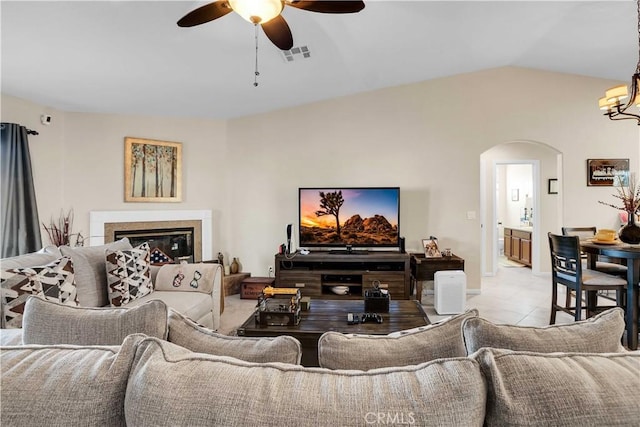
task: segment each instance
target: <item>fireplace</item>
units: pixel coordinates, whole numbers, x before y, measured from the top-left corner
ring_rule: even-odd
[[[144,242],[149,242],[152,253],[152,263],[159,264],[179,262],[184,260],[188,262],[198,262],[212,259],[211,211],[94,211],[90,212],[90,245],[95,246],[114,241],[124,237],[128,237],[132,245],[136,246]]]
[[[200,235],[201,237],[201,225],[199,221],[159,221],[154,222],[114,223],[105,223],[105,242],[114,241],[126,237],[134,247],[145,242],[149,243],[151,254],[151,264],[158,265],[169,263],[177,263],[184,261],[191,263],[202,260]]]

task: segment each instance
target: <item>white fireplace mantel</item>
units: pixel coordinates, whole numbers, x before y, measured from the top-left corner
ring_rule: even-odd
[[[104,230],[105,223],[133,222],[162,221],[200,220],[202,225],[202,260],[208,260],[212,259],[212,210],[143,210],[141,211],[90,211],[90,231],[89,246],[96,246],[103,245],[105,241]]]

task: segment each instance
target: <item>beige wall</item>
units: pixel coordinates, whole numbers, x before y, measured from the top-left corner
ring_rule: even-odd
[[[39,117],[45,108],[6,96],[2,96],[2,120],[18,122],[41,132],[31,140],[41,218],[72,207],[76,213],[76,230],[88,231],[88,211],[111,209],[212,209],[214,217],[214,253],[222,249],[227,257],[238,256],[242,266],[256,276],[265,276],[278,245],[285,240],[285,224],[297,222],[297,187],[328,186],[401,186],[401,232],[407,239],[407,249],[419,250],[421,238],[436,235],[442,244],[466,259],[469,289],[478,288],[481,269],[480,155],[495,145],[516,141],[537,141],[563,153],[563,179],[561,184],[565,224],[611,225],[612,209],[598,205],[596,201],[611,198],[612,189],[586,187],[585,159],[601,157],[630,157],[632,169],[637,170],[640,147],[638,128],[633,122],[614,123],[602,117],[595,105],[603,90],[616,83],[592,78],[514,68],[500,68],[396,87],[229,121],[142,117],[53,112],[54,123],[46,128],[39,124]],[[123,202],[123,139],[128,136],[184,142],[184,202],[180,204],[132,204]],[[467,219],[468,211],[476,212],[476,219]]]
[[[213,221],[214,248],[224,247],[226,235],[221,228],[221,222],[228,213],[225,209],[226,187],[226,122],[219,120],[204,120],[98,114],[74,113],[53,110],[12,97],[2,95],[2,121],[19,123],[39,132],[39,136],[30,136],[30,144],[39,213],[42,222],[48,222],[51,217],[57,218],[61,210],[73,209],[75,217],[73,231],[82,233],[87,238],[89,234],[89,212],[93,210],[135,210],[212,209]],[[124,203],[124,140],[126,136],[179,142],[183,143],[183,203]],[[40,125],[40,117],[43,113],[52,115],[52,123],[47,126]],[[49,243],[43,231],[43,244]]]

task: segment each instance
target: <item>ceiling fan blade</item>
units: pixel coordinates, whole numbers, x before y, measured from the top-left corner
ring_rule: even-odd
[[[272,43],[282,50],[290,50],[293,46],[293,39],[291,31],[287,23],[280,14],[271,20],[261,25],[265,33]]]
[[[183,27],[190,27],[206,23],[221,17],[231,12],[232,10],[227,0],[220,0],[200,7],[188,13],[177,22],[178,26]]]
[[[343,13],[355,13],[361,11],[365,6],[364,2],[359,0],[348,1],[317,0],[287,0],[285,4],[296,8],[314,12],[329,13],[334,13],[338,14]]]

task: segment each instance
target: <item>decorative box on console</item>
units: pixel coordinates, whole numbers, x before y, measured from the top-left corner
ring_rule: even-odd
[[[240,286],[240,299],[258,299],[262,295],[262,291],[265,287],[269,286],[273,286],[276,280],[272,277],[248,277],[243,280]]]
[[[300,321],[300,301],[301,295],[299,289],[287,288],[274,288],[270,286],[264,288],[259,298],[258,307],[256,313],[256,320],[260,325],[269,326],[289,326],[298,325]]]
[[[380,289],[384,286],[374,282],[374,288],[370,290],[365,290],[364,301],[364,311],[368,313],[389,313],[389,305],[390,297],[389,293],[387,289]]]
[[[241,299],[258,299],[262,293],[263,289],[267,286],[272,286],[275,282],[275,278],[261,277],[249,277],[244,279],[241,285]]]

